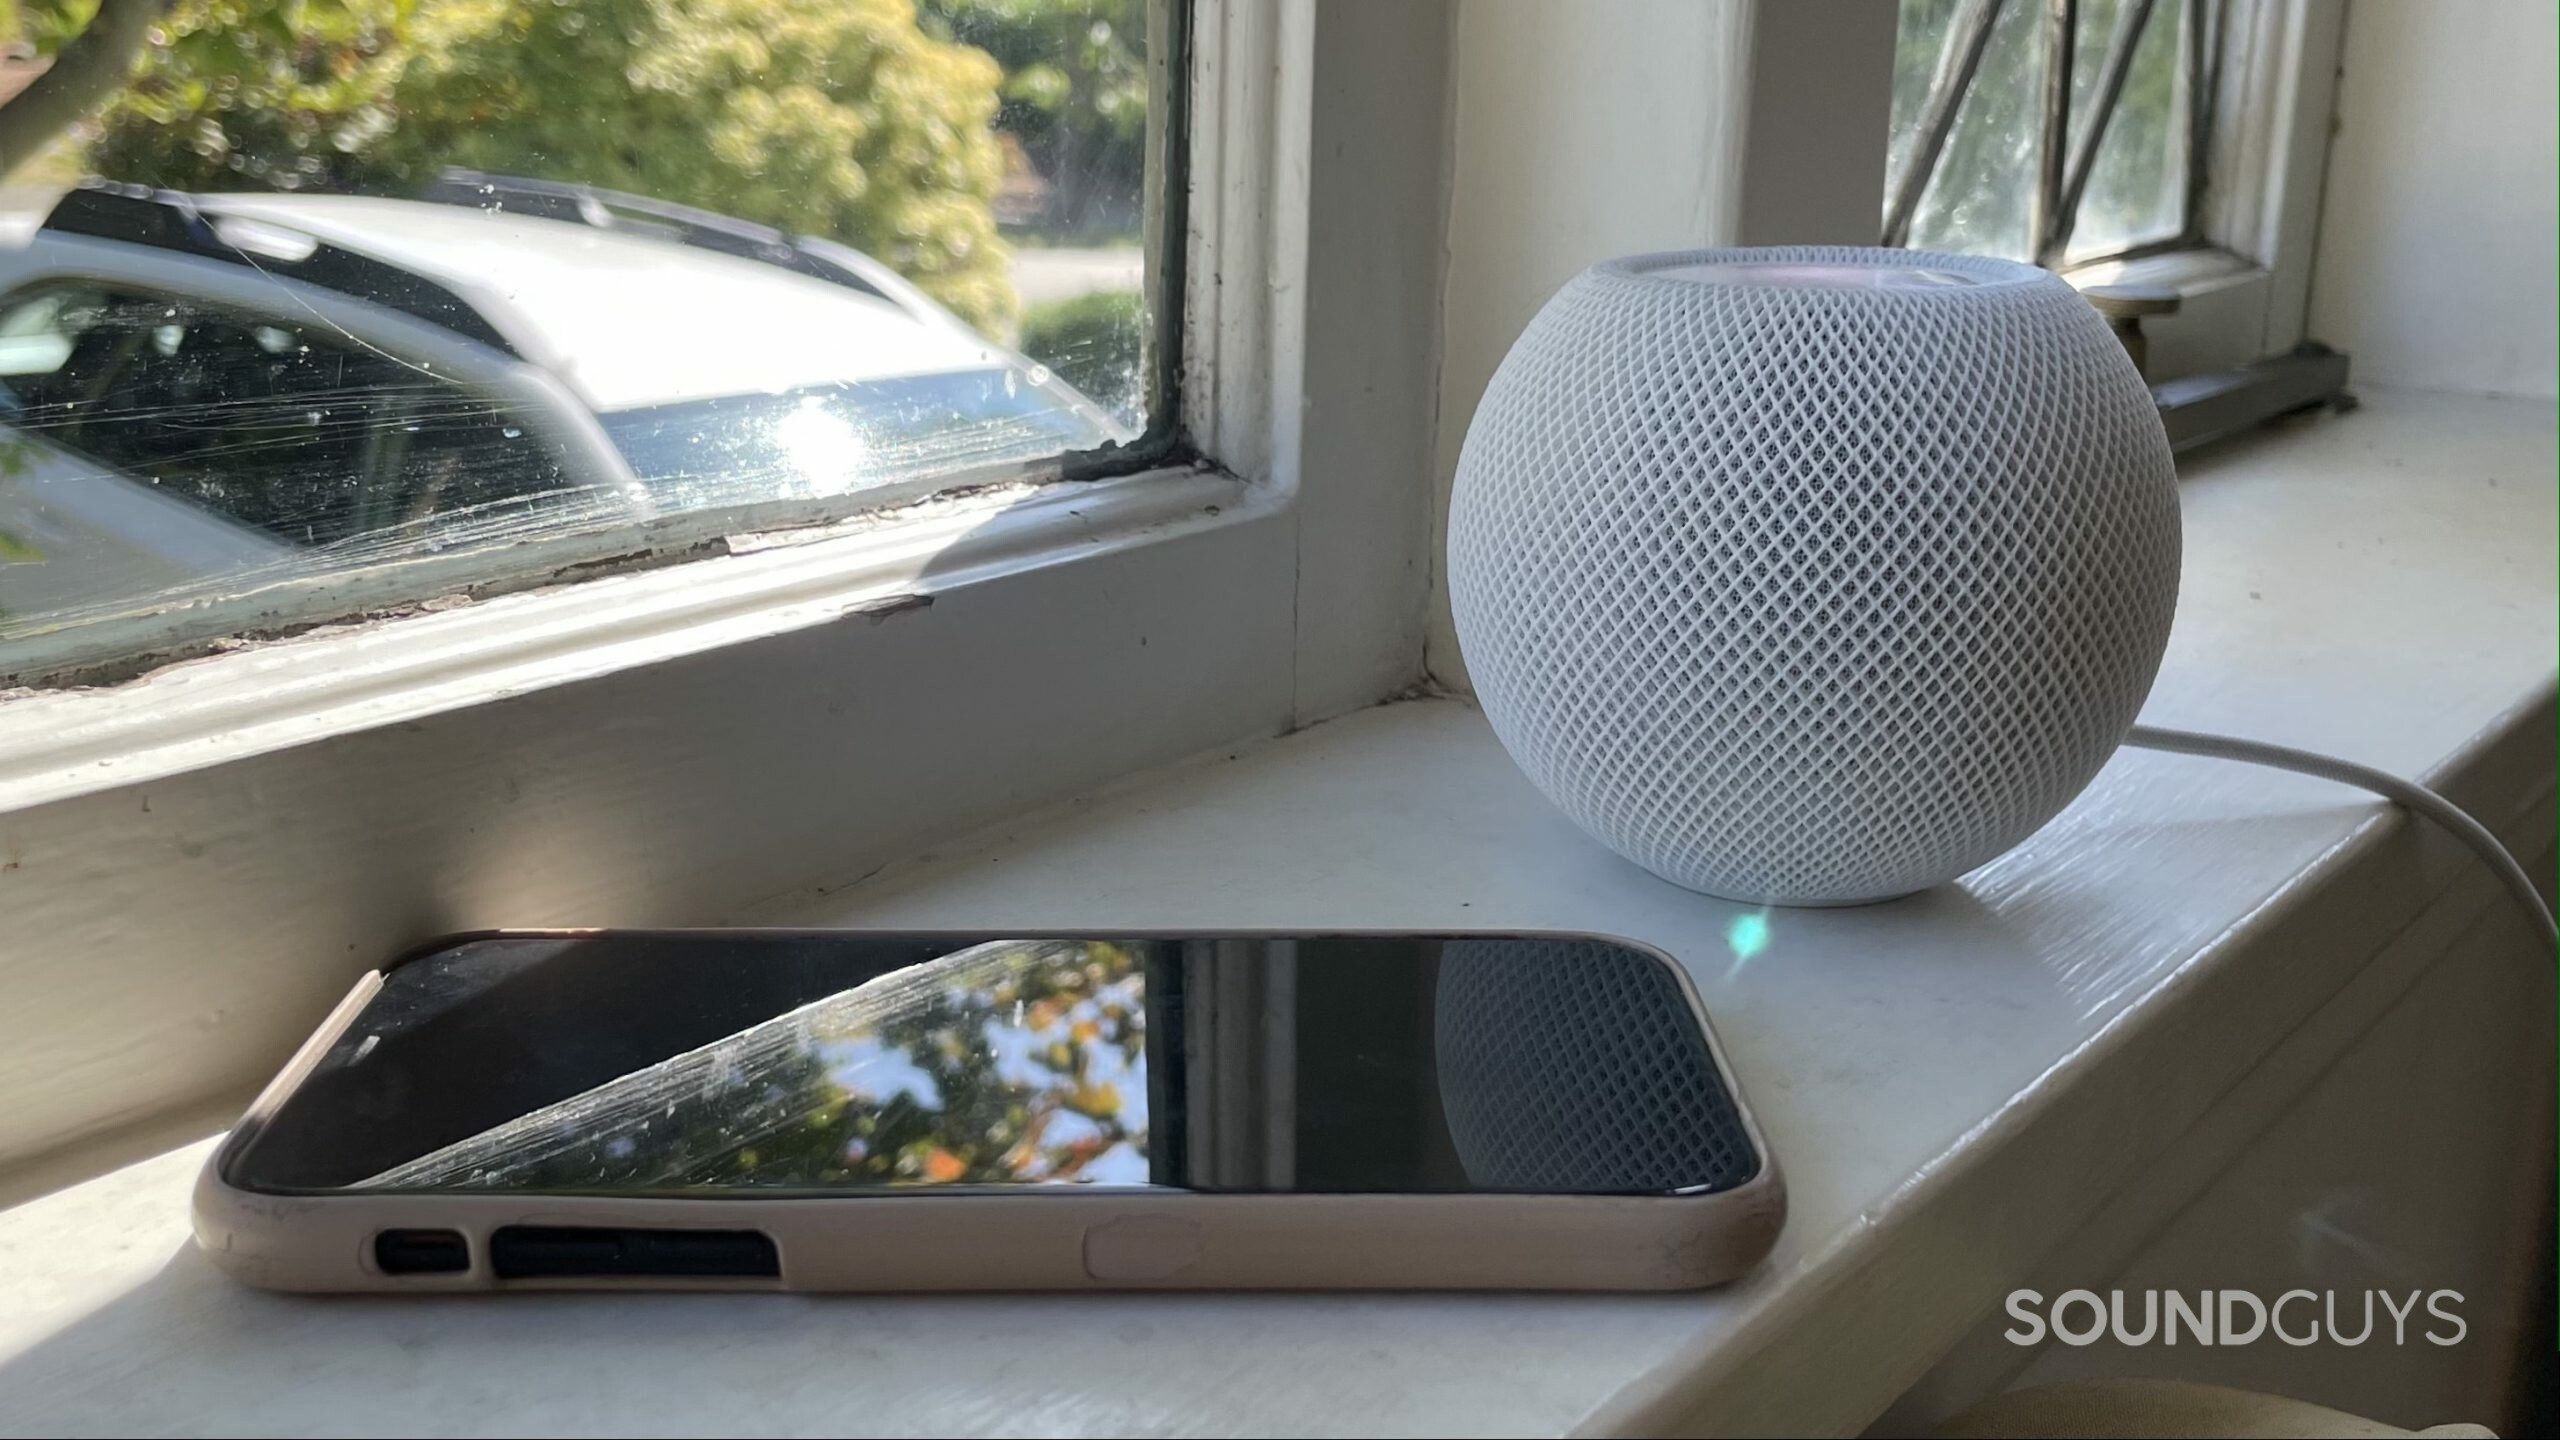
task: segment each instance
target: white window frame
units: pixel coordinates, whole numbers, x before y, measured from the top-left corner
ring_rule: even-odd
[[[1421,677],[1439,234],[1411,206],[1439,195],[1448,7],[1197,0],[1192,17],[1183,428],[1210,463],[1008,494],[940,497],[761,548],[424,613],[367,619],[221,653],[100,689],[18,695],[0,706],[0,979],[11,995],[0,1030],[0,1162],[62,1146],[190,1097],[233,1096],[255,1084],[357,970],[434,933],[486,926],[715,923],[797,889],[841,885],[937,841],[1156,765],[1385,699]]]
[[[2307,339],[2306,322],[2328,147],[2347,13],[2344,0],[2229,0],[2208,164],[2212,178],[2204,193],[2197,246],[2125,259],[2101,259],[2062,269],[2076,285],[2133,284],[2172,290],[2181,298],[2178,312],[2143,320],[2153,381],[2235,368],[2292,350]]]

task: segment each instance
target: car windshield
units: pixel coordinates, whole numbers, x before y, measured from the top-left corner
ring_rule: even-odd
[[[1000,368],[906,377],[653,406],[605,414],[601,422],[634,471],[665,504],[691,509],[737,501],[838,495],[904,480],[985,465],[1043,458],[1124,438],[1109,422],[1076,406],[1022,370]]]

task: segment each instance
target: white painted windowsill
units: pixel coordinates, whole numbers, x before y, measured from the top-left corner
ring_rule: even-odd
[[[1765,954],[1739,966],[1723,941],[1735,908],[1660,883],[1589,842],[1530,790],[1463,702],[1401,703],[1153,774],[759,915],[772,923],[974,927],[1555,927],[1623,933],[1659,944],[1691,966],[1790,1185],[1793,1213],[1770,1263],[1726,1290],[1673,1296],[504,1297],[313,1301],[237,1289],[187,1248],[187,1193],[203,1144],[138,1163],[0,1214],[0,1411],[12,1429],[456,1432],[1555,1432],[1578,1429],[1855,1430],[1875,1418],[2091,1216],[2136,1194],[2164,1153],[2203,1132],[2253,1134],[2232,1106],[2278,1107],[2404,992],[2440,937],[2508,903],[2449,843],[2358,792],[2227,763],[2127,752],[2047,831],[1952,888],[1872,909],[1777,914]],[[2186,577],[2177,633],[2146,718],[2326,750],[2435,781],[2533,855],[2551,836],[2555,505],[2550,404],[2374,393],[2363,411],[2223,448],[2188,467]]]

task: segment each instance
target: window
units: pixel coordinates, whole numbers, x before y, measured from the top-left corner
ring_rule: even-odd
[[[2153,383],[2173,444],[2195,445],[2297,409],[2343,402],[2349,362],[2304,333],[2345,6],[2325,0],[1900,0],[1883,223],[1884,243],[2006,256],[2055,269],[2102,301]]]
[[[1025,485],[1144,467],[1169,453],[1169,362],[1150,325],[1151,156],[1165,154],[1147,58],[1171,12],[1146,0],[788,0],[672,7],[621,0],[318,0],[274,12],[225,0],[180,0],[156,29],[130,28],[130,61],[56,133],[13,132],[47,107],[0,105],[0,155],[22,155],[0,202],[0,684],[183,649],[232,630],[330,620],[358,608],[519,586],[636,550],[823,522],[961,486]],[[31,0],[0,19],[34,70],[74,45],[115,45],[131,1]]]
[[[2195,236],[2199,144],[2209,128],[2218,5],[2202,0],[1902,0],[1895,67],[1894,130],[1885,227],[1886,243],[2002,256],[2054,266],[2191,242]]]

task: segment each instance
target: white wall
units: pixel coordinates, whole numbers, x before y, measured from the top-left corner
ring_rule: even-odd
[[[1445,534],[1446,500],[1460,445],[1486,382],[1530,317],[1568,279],[1597,260],[1646,251],[1741,243],[1872,243],[1880,223],[1894,22],[1893,0],[1808,4],[1795,0],[1466,0],[1455,12],[1452,138],[1437,431],[1435,537]],[[1428,662],[1433,677],[1461,688],[1465,683],[1436,558]]]
[[[2356,0],[2349,10],[2337,129],[2331,153],[2312,291],[2310,335],[2351,352],[2357,380],[2419,388],[2542,396],[2555,395],[2555,164],[2555,30],[2560,10],[2547,0]]]

